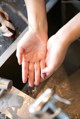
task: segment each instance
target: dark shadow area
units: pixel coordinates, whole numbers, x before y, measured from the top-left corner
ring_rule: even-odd
[[[77,40],[73,43],[71,45],[68,50],[63,64],[64,64],[64,67],[68,75],[70,75],[80,68],[80,39],[78,40]],[[62,9],[62,21],[63,25],[76,15],[79,11],[80,13],[80,1],[78,0],[71,0],[73,1],[66,0],[62,0],[62,5],[61,3]]]
[[[59,0],[52,9],[48,12],[47,16],[48,22],[48,31],[49,37],[57,32],[62,25],[62,19],[61,15],[62,17],[61,12],[61,1]]]
[[[23,88],[24,84],[22,82],[21,70],[21,66],[19,65],[18,64],[16,56],[16,55],[15,51],[10,57],[3,65],[0,69],[0,77],[6,78],[12,80],[13,80],[13,85],[17,88],[21,90]]]

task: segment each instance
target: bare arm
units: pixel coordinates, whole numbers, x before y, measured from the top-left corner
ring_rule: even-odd
[[[57,33],[50,37],[50,39],[48,41],[47,46],[47,50],[46,63],[46,67],[43,71],[42,73],[46,73],[46,78],[44,79],[46,79],[52,75],[59,67],[62,63],[65,57],[67,50],[71,43],[78,39],[80,36],[80,12],[75,16],[67,23],[59,30],[58,31]]]
[[[19,42],[17,46],[17,53],[18,63],[22,65],[22,75],[23,83],[26,83],[28,81],[30,86],[33,86],[35,83],[35,85],[39,85],[41,78],[42,77],[44,77],[44,74],[40,75],[42,71],[42,70],[45,66],[45,61],[47,46],[47,41],[48,37],[47,30],[48,29],[47,26],[46,10],[45,5],[45,0],[25,0],[25,1],[27,8],[28,17],[28,21],[30,25],[29,29],[28,30]]]
[[[47,29],[47,24],[46,11],[46,7],[45,0],[25,0],[26,8],[27,6],[28,18],[29,24],[30,24],[35,32],[39,32],[40,30],[47,33],[48,27]]]
[[[60,38],[57,39],[61,41],[59,42],[64,42],[65,45],[69,44],[67,45],[69,45],[80,37],[80,12],[75,16],[67,23],[56,33],[56,36]]]

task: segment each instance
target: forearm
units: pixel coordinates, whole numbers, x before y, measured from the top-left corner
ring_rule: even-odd
[[[80,12],[74,17],[66,24],[56,33],[56,35],[60,41],[61,43],[62,41],[65,46],[68,45],[69,45],[80,37]]]
[[[26,6],[27,6],[28,20],[29,24],[30,24],[34,31],[41,30],[43,31],[43,29],[46,33],[48,28],[47,27],[46,9],[45,4],[45,0],[25,0]]]

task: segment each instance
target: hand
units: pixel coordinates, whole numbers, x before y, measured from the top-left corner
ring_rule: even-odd
[[[47,45],[47,37],[45,33],[44,32],[40,33],[36,33],[36,35],[29,27],[29,30],[27,32],[19,42],[17,48],[17,53],[18,63],[21,64],[22,64],[22,75],[23,83],[26,83],[28,79],[28,81],[30,86],[33,86],[35,82],[35,85],[38,85],[40,82],[41,77],[40,76],[41,73],[43,68],[45,67],[45,60]]]
[[[46,64],[46,68],[43,69],[42,73],[45,74],[46,74],[46,75],[45,79],[49,78],[59,67],[62,63],[65,57],[66,51],[67,53],[68,45],[64,43],[66,42],[64,42],[60,41],[56,36],[57,35],[52,36],[48,41],[47,45],[47,49]]]

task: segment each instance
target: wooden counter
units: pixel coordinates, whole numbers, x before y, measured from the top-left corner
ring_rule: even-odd
[[[56,93],[60,96],[71,101],[71,105],[66,105],[62,103],[59,102],[58,105],[60,107],[66,112],[67,112],[72,119],[80,119],[80,69],[77,70],[77,71],[70,75],[67,75],[67,74],[64,68],[63,67],[62,65],[49,79],[46,83],[46,84],[42,89],[41,87],[42,91],[41,89],[39,93],[38,93],[36,98],[40,96],[44,91],[45,90],[48,88],[52,88],[54,91],[54,93]]]
[[[28,116],[30,116],[30,114],[28,110],[29,105],[33,102],[34,102],[34,100],[32,97],[33,97],[36,99],[48,88],[52,88],[54,91],[54,93],[56,93],[60,96],[71,101],[71,105],[66,105],[60,102],[59,101],[58,106],[62,108],[63,110],[69,114],[71,118],[76,119],[80,119],[80,70],[77,71],[70,76],[68,76],[64,68],[63,67],[62,65],[46,82],[44,82],[37,87],[36,89],[37,91],[33,93],[33,95],[29,94],[31,95],[29,96],[28,95],[19,90],[14,87],[12,89],[9,93],[5,94],[4,97],[0,98],[0,111],[1,111],[5,113],[6,113],[10,118],[12,113],[13,117],[16,116],[15,119],[18,119],[17,115],[20,117],[20,118],[24,119]],[[33,96],[31,97],[29,97],[31,96]],[[1,108],[2,106],[2,110]],[[11,111],[11,115],[10,113]],[[14,114],[18,114],[16,115]]]
[[[17,119],[21,119],[22,118],[23,119],[29,116],[30,116],[30,114],[28,110],[29,105],[35,100],[21,91],[17,89],[14,87],[12,87],[11,91],[5,94],[4,95],[4,96],[0,98],[0,111],[4,113],[9,117],[12,119],[15,119],[13,118]]]

